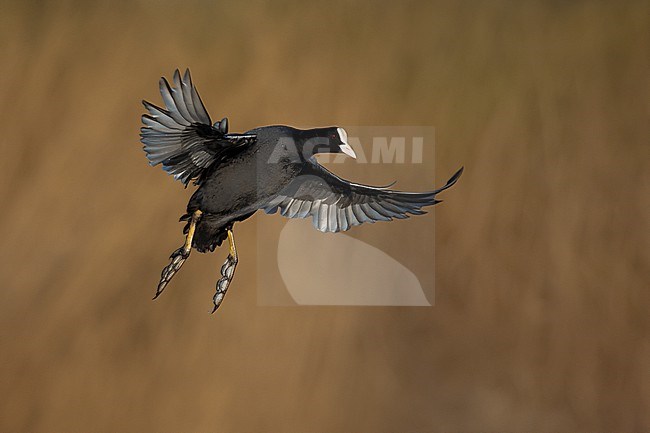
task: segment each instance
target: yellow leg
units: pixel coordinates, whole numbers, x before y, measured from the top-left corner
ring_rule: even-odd
[[[193,213],[190,224],[186,238],[183,248],[184,252],[188,254],[190,253],[192,247],[192,243],[194,235],[196,229],[196,225],[202,214],[202,213],[199,209]]]
[[[236,247],[233,233],[231,229],[228,229],[227,233],[228,235],[230,250],[230,255],[234,257],[236,261],[238,259]]]
[[[188,231],[184,245],[172,253],[170,257],[171,261],[163,270],[161,274],[161,278],[155,295],[153,299],[156,299],[163,291],[173,277],[180,269],[189,256],[191,251],[194,234],[195,234],[196,226],[202,214],[202,213],[199,209],[192,214]]]
[[[216,292],[213,298],[214,307],[211,313],[214,313],[220,306],[233,279],[235,270],[238,263],[238,257],[233,233],[231,229],[228,229],[227,233],[229,242],[229,254],[220,270],[221,276],[216,285]]]

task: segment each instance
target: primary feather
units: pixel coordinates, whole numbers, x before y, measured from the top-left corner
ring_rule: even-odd
[[[142,116],[141,140],[144,145],[144,149],[151,165],[162,164],[164,170],[186,185],[193,179],[197,179],[196,183],[200,184],[207,170],[220,160],[228,151],[241,146],[254,143],[255,135],[228,134],[224,127],[228,124],[226,118],[219,124],[225,126],[217,128],[211,125],[211,119],[196,89],[192,84],[189,69],[182,77],[177,69],[173,77],[173,88],[164,77],[160,79],[159,86],[165,109],[143,100],[144,107],[150,112]]]

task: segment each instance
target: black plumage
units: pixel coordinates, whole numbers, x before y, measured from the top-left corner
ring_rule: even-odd
[[[192,179],[199,186],[192,196],[181,220],[187,221],[184,231],[187,235],[185,245],[172,254],[170,264],[163,271],[156,295],[160,294],[187,258],[192,248],[202,252],[212,251],[229,236],[230,240],[230,253],[221,271],[223,277],[218,281],[214,302],[216,310],[226,292],[238,261],[232,230],[234,223],[244,220],[260,209],[270,214],[278,212],[287,218],[311,218],[315,228],[323,232],[339,232],[364,223],[402,219],[425,213],[423,208],[438,203],[436,195],[454,184],[463,172],[461,167],[444,186],[433,191],[420,193],[404,192],[352,183],[338,177],[319,164],[314,156],[319,153],[345,153],[354,157],[354,152],[347,142],[347,134],[342,128],[332,127],[302,130],[287,126],[268,126],[253,129],[242,134],[228,133],[228,119],[212,123],[187,70],[183,76],[176,70],[173,76],[173,87],[163,77],[159,82],[165,109],[143,101],[148,113],[142,116],[141,140],[151,165],[161,164],[164,170],[187,186]]]

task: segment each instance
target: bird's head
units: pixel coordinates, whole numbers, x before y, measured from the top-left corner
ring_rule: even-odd
[[[343,128],[334,126],[335,127],[318,128],[301,131],[301,137],[302,153],[307,158],[320,153],[343,153],[351,157],[356,159],[356,155],[353,148],[349,145],[347,132]]]

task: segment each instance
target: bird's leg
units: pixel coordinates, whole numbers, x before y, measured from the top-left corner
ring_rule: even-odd
[[[197,223],[203,213],[199,209],[192,214],[188,231],[184,245],[172,253],[170,257],[171,261],[162,271],[160,281],[157,287],[156,293],[153,299],[156,299],[163,291],[173,277],[180,269],[189,256],[191,251],[193,239]]]
[[[238,263],[238,257],[233,233],[231,229],[227,229],[227,233],[230,247],[229,253],[225,261],[220,270],[221,276],[216,285],[216,292],[213,298],[214,306],[212,313],[214,313],[220,306],[232,281],[236,267]]]

